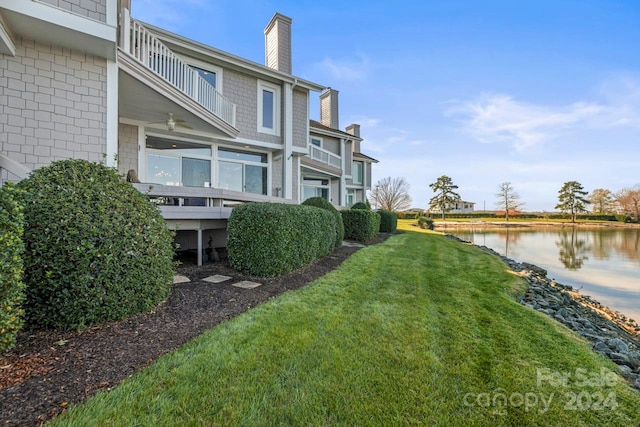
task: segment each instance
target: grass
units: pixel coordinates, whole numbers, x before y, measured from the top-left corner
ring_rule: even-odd
[[[112,391],[98,395],[53,421],[54,425],[390,425],[495,426],[548,425],[639,425],[640,395],[613,373],[616,366],[591,351],[587,343],[559,324],[518,304],[512,296],[523,290],[523,280],[508,271],[499,260],[471,246],[460,244],[435,234],[407,232],[357,252],[338,269],[299,291],[287,293],[211,330],[128,379]],[[559,385],[564,374],[566,386]],[[548,407],[540,400],[551,401]]]

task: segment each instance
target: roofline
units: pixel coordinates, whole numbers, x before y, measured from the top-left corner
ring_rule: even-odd
[[[380,163],[379,162],[378,160],[374,158],[359,152],[354,152],[353,155],[353,159],[358,158],[366,162],[376,163]]]
[[[321,128],[314,127],[310,122],[309,126],[310,134],[313,130],[313,132],[322,134],[328,136],[344,139],[349,139],[359,141],[363,141],[362,137],[358,137],[339,130],[338,129],[332,130],[325,129]]]
[[[324,90],[325,86],[270,68],[260,64],[240,57],[194,40],[152,25],[145,22],[140,21],[144,27],[153,32],[162,42],[212,57],[223,62],[230,64],[231,66],[257,74],[300,86],[309,90],[319,92]]]

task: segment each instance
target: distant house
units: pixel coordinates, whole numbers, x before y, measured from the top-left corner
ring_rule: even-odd
[[[446,213],[473,213],[475,204],[474,202],[463,201],[459,201],[452,204],[448,205]],[[429,209],[429,212],[434,214],[438,213],[438,214],[442,213],[440,207],[433,207]]]
[[[58,160],[71,158],[104,161],[133,178],[134,186],[157,201],[168,226],[176,230],[181,248],[197,248],[202,252],[202,242],[211,239],[216,247],[225,245],[227,220],[233,207],[239,203],[259,201],[298,203],[311,196],[322,196],[340,208],[363,200],[371,184],[371,165],[377,161],[361,153],[359,125],[353,123],[342,132],[338,127],[337,91],[292,75],[291,19],[276,12],[264,30],[265,66],[133,19],[130,15],[130,0],[4,0],[0,1],[0,112],[0,181],[23,179],[33,170]],[[322,91],[320,121],[311,120],[309,112],[310,96]]]

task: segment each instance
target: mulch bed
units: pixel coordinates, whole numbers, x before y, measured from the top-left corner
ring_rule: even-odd
[[[0,425],[39,425],[65,411],[70,404],[81,402],[100,391],[110,389],[135,372],[150,364],[162,355],[175,349],[214,326],[287,291],[298,289],[337,267],[359,248],[342,246],[327,257],[284,276],[268,279],[260,279],[244,275],[231,268],[225,260],[200,266],[186,265],[179,268],[177,272],[190,278],[192,282],[175,285],[170,297],[153,312],[133,316],[122,321],[108,323],[74,332],[50,331],[29,331],[19,333],[15,347],[10,351],[0,355]],[[251,290],[237,288],[230,285],[243,280],[257,281],[264,285]],[[201,280],[215,274],[231,276],[231,280],[216,285]],[[374,244],[385,239],[390,235],[380,234]]]

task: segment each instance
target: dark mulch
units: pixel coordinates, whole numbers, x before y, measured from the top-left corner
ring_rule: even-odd
[[[15,347],[9,352],[0,355],[0,423],[4,425],[38,425],[65,411],[69,404],[81,402],[101,390],[110,389],[135,372],[148,365],[160,356],[177,348],[210,328],[286,291],[297,289],[336,268],[358,248],[342,246],[325,258],[282,277],[267,279],[258,279],[244,275],[230,268],[226,261],[206,264],[200,267],[192,265],[180,267],[177,272],[190,278],[191,282],[175,286],[169,298],[153,312],[134,316],[122,321],[109,323],[75,332],[47,331],[33,331],[20,333]],[[252,290],[239,289],[230,285],[242,280],[259,281],[262,286]],[[214,274],[230,276],[234,279],[217,285],[200,280]],[[380,234],[377,242],[389,236]]]

